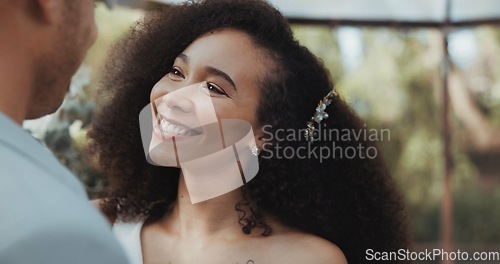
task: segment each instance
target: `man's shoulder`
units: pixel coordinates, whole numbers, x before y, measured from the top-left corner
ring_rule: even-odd
[[[94,224],[100,226],[105,223],[104,219],[86,198],[42,171],[31,168],[29,163],[19,168],[12,168],[6,167],[0,180],[0,213],[2,216],[0,219],[0,230],[4,229],[15,228],[19,226],[30,227],[36,228],[37,226],[50,225],[57,222],[61,226],[72,221],[84,220],[85,224],[82,228],[88,227]]]
[[[103,216],[88,201],[84,191],[75,176],[57,162],[51,153],[36,143],[31,144],[18,140],[6,141],[5,135],[0,142],[0,263],[49,263],[53,264],[64,263],[127,263],[122,250],[112,233]]]
[[[2,198],[0,201],[0,211],[4,216],[6,211],[12,211],[33,210],[39,213],[46,213],[50,211],[54,212],[62,210],[68,210],[86,201],[86,196],[69,187],[65,182],[61,181],[36,165],[11,152],[8,160],[3,160],[2,168],[0,172],[0,191]],[[1,153],[0,158],[5,158],[5,153]],[[67,177],[74,177],[70,173]]]
[[[118,264],[127,263],[125,255],[119,244],[107,230],[99,227],[90,222],[67,217],[51,217],[53,218],[42,220],[39,224],[30,226],[25,230],[20,230],[15,237],[2,238],[9,241],[2,247],[0,247],[0,263],[49,263],[53,264],[64,263],[87,263]]]
[[[72,228],[79,229],[74,232],[88,232],[93,233],[93,230],[97,230],[96,234],[106,234],[108,227],[104,218],[87,200],[64,186],[55,182],[51,182],[49,178],[43,177],[43,175],[35,175],[31,178],[38,178],[36,179],[20,179],[15,176],[9,177],[4,177],[0,182],[0,191],[2,199],[0,199],[0,233],[4,236],[14,237],[21,236],[23,232],[34,232],[39,229],[47,229],[53,226],[63,229],[68,228]]]
[[[22,157],[12,153],[2,152],[0,158],[7,157],[15,162],[2,161],[3,165],[0,172],[0,216],[0,233],[2,237],[0,241],[0,252],[18,241],[29,242],[44,232],[49,232],[43,235],[48,237],[53,236],[77,237],[79,241],[96,239],[116,244],[113,240],[113,236],[105,219],[88,201],[86,196],[76,191],[63,181],[59,175],[55,177]],[[66,177],[75,177],[70,174]]]
[[[17,127],[11,127],[10,131],[3,131],[0,134],[0,176],[6,181],[11,180],[5,178],[18,178],[18,182],[22,180],[26,185],[37,178],[44,180],[42,187],[50,184],[55,185],[59,184],[86,198],[86,195],[83,187],[76,177],[64,166],[58,160],[49,150],[23,130]]]
[[[22,176],[0,177],[0,215],[0,233],[2,237],[0,241],[0,263],[122,263],[126,263],[123,252],[102,215],[83,197],[41,173],[40,175]],[[74,258],[81,258],[81,260],[74,260]],[[8,183],[7,187],[2,183]]]
[[[11,145],[4,142],[0,142],[0,189],[2,193],[6,193],[22,195],[33,193],[53,193],[58,189],[63,189],[74,193],[84,199],[87,198],[82,185],[74,175],[66,168],[59,163],[48,150],[44,149],[41,145],[34,145],[31,150],[25,149],[21,150]]]

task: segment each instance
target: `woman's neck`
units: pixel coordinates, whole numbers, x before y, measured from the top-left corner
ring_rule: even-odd
[[[182,172],[181,171],[178,188],[178,195],[176,200],[173,204],[171,211],[165,217],[160,220],[162,224],[168,232],[180,237],[204,237],[222,235],[226,237],[231,234],[234,235],[241,235],[242,233],[238,213],[235,209],[235,205],[244,199],[240,189],[235,190],[215,198],[192,205],[190,198]]]

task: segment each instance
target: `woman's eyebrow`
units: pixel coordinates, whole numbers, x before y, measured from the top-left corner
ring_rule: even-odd
[[[178,58],[185,62],[185,63],[189,63],[190,58],[185,54],[182,53],[178,55],[177,58]]]
[[[214,75],[224,78],[227,81],[233,86],[234,90],[236,90],[236,86],[234,82],[229,76],[229,75],[222,71],[216,68],[209,66],[207,66],[206,69],[207,72]]]
[[[230,77],[230,76],[221,70],[218,69],[210,66],[206,66],[208,67],[205,67],[206,71],[211,74],[214,75],[224,78],[227,81],[233,86],[234,90],[236,90],[236,86],[234,82]],[[190,58],[186,54],[182,53],[178,55],[177,58],[188,64],[189,64]]]

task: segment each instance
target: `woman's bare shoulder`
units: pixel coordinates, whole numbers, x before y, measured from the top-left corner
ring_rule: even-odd
[[[280,240],[283,240],[282,247],[283,245],[283,252],[287,252],[287,263],[298,263],[339,264],[346,264],[347,261],[341,249],[333,243],[320,237],[310,234],[293,231],[282,234]]]
[[[347,262],[346,258],[342,251],[338,246],[331,242],[325,239],[312,235],[308,235],[304,240],[303,245],[303,249],[304,257],[308,259],[312,263],[325,263],[346,264]]]

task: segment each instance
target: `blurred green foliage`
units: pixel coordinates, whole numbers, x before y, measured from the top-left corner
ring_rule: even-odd
[[[442,197],[442,185],[444,172],[443,143],[441,132],[442,99],[441,72],[441,60],[443,56],[440,31],[432,29],[400,30],[381,28],[362,28],[363,38],[363,62],[351,71],[345,71],[339,58],[341,53],[338,42],[338,30],[326,27],[294,26],[294,31],[299,40],[325,62],[333,77],[336,88],[341,94],[355,109],[370,127],[381,129],[391,129],[391,141],[378,143],[391,171],[405,197],[415,241],[439,241],[440,202]],[[452,149],[455,168],[453,174],[454,210],[454,238],[457,242],[470,243],[500,243],[500,185],[484,187],[479,174],[467,155],[462,139],[463,134],[459,120],[453,119],[453,132]],[[487,78],[489,81],[487,89],[476,95],[476,103],[483,106],[491,123],[498,128],[500,123],[500,97],[496,94],[500,93],[500,52],[500,32],[499,28],[481,27],[475,30],[480,52],[479,61],[470,68],[477,69],[476,78]]]

